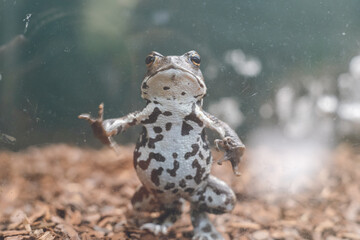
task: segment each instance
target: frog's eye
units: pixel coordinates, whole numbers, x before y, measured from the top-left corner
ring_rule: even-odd
[[[201,60],[199,55],[198,54],[195,54],[191,55],[190,59],[193,64],[197,66],[201,66],[200,65]]]
[[[146,57],[145,62],[147,66],[150,66],[155,60],[155,56],[154,55],[150,55]]]

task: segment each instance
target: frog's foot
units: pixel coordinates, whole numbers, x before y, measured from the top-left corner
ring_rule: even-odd
[[[164,225],[160,225],[155,223],[145,223],[139,228],[142,230],[147,230],[151,232],[156,235],[160,234],[166,235],[168,232],[168,227]]]
[[[96,137],[104,144],[109,145],[115,149],[116,150],[117,150],[117,146],[115,142],[112,140],[111,136],[116,135],[118,132],[117,128],[111,131],[106,131],[103,125],[103,120],[104,104],[102,103],[99,105],[98,118],[93,118],[88,114],[80,114],[77,118],[87,120],[90,124],[93,132],[95,136]]]
[[[146,223],[142,225],[140,229],[144,230],[148,230],[156,235],[161,234],[165,235],[169,232],[168,231],[180,217],[181,216],[181,212],[177,210],[171,209],[173,210],[168,209],[164,214],[163,213],[155,223]]]
[[[223,236],[216,230],[214,229],[215,230],[207,233],[203,232],[195,233],[195,234],[192,239],[193,240],[224,240]]]
[[[245,149],[245,147],[241,142],[237,141],[230,137],[226,137],[221,140],[219,139],[214,140],[216,150],[220,152],[220,148],[224,149],[225,153],[223,157],[218,160],[217,162],[220,166],[225,161],[230,161],[233,168],[234,173],[238,176],[240,175],[239,168],[238,166],[244,153]]]
[[[217,231],[211,222],[210,222],[205,213],[193,212],[192,215],[192,219],[194,226],[194,235],[192,239],[193,240],[224,240],[223,236]]]

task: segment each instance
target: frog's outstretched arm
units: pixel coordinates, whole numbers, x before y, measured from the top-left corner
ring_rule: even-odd
[[[120,118],[111,119],[103,120],[104,105],[100,103],[99,107],[98,118],[94,119],[88,114],[82,114],[77,117],[87,120],[90,124],[94,134],[102,143],[115,147],[115,143],[111,137],[124,131],[128,128],[135,125],[139,124],[140,122],[148,117],[151,111],[146,107],[141,111],[137,111]]]
[[[195,106],[195,113],[198,117],[198,118],[202,120],[205,126],[215,131],[220,135],[221,139],[216,139],[214,142],[218,151],[220,145],[225,151],[224,158],[219,160],[217,163],[221,165],[223,161],[229,160],[232,164],[233,170],[236,175],[240,175],[238,169],[238,165],[245,151],[245,146],[240,139],[233,129],[230,128],[227,124],[208,113],[204,111],[199,106]]]

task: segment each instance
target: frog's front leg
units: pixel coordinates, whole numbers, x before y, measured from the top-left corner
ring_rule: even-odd
[[[226,183],[220,180],[213,176],[209,176],[207,183],[204,187],[195,192],[191,198],[191,218],[194,228],[194,235],[193,240],[203,240],[201,239],[216,240],[214,239],[220,240],[224,238],[221,235],[215,228],[208,218],[206,213],[221,214],[231,211],[234,207],[236,202],[236,198],[234,193]]]
[[[77,117],[87,120],[90,124],[94,134],[103,144],[114,146],[115,145],[111,137],[124,131],[128,128],[135,125],[139,124],[142,120],[147,118],[150,114],[150,110],[147,106],[141,111],[137,111],[120,118],[111,119],[103,120],[104,104],[102,103],[99,105],[98,118],[93,118],[88,114],[82,114]]]
[[[183,203],[183,199],[169,199],[169,197],[165,195],[163,196],[156,195],[148,190],[142,185],[135,193],[131,201],[134,210],[141,212],[161,212],[161,216],[153,222],[143,224],[140,228],[144,230],[148,230],[156,235],[160,234],[167,234],[170,227],[180,218],[182,211]]]
[[[245,151],[245,146],[237,135],[234,130],[230,128],[227,124],[208,113],[204,111],[198,106],[196,106],[195,111],[196,115],[204,122],[207,127],[219,133],[222,139],[216,139],[215,142],[216,148],[218,151],[220,146],[225,152],[223,159],[220,159],[217,163],[221,165],[223,161],[229,160],[231,162],[233,170],[236,175],[240,175],[238,170],[238,166],[243,155]]]

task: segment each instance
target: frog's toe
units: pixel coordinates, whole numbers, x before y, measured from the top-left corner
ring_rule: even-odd
[[[216,230],[214,231],[208,232],[204,232],[198,233],[193,236],[192,240],[224,240],[223,236],[218,232]]]
[[[166,235],[168,232],[168,228],[166,226],[153,223],[146,223],[142,225],[140,229],[145,230],[147,230],[155,234],[155,235],[159,235],[160,233],[164,235]]]

